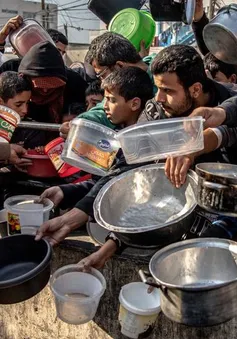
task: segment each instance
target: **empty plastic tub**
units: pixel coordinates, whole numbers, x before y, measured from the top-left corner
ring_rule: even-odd
[[[100,124],[89,121],[85,119],[73,119],[68,137],[66,141],[62,155],[63,160],[71,165],[79,168],[86,172],[97,175],[102,176],[106,175],[112,164],[116,156],[116,154],[120,146],[116,138],[116,133],[111,129]]]
[[[50,284],[55,300],[57,315],[64,322],[77,325],[86,323],[93,319],[96,313],[101,296],[103,295],[106,288],[106,282],[102,274],[97,270],[92,268],[90,273],[86,273],[82,272],[78,265],[68,265],[57,270],[51,277]]]
[[[53,207],[53,203],[50,199],[46,199],[41,203],[36,203],[40,196],[32,195],[21,195],[8,198],[4,203],[4,207],[6,211],[6,217],[8,225],[8,235],[16,234],[21,232],[21,228],[25,228],[24,229],[23,233],[28,234],[34,234],[38,228],[40,226],[46,221],[49,220],[50,212]],[[34,227],[35,232],[33,230]]]
[[[125,157],[128,164],[141,163],[167,158],[169,156],[178,156],[188,154],[202,150],[204,148],[203,129],[203,121],[202,117],[195,117],[193,118],[178,118],[141,123],[126,128],[117,133],[117,137],[121,145]]]
[[[136,339],[141,337],[139,336],[145,337],[149,335],[153,329],[155,323],[159,312],[160,312],[160,299],[159,290],[155,288],[152,293],[148,293],[148,286],[141,282],[135,282],[123,286],[120,292],[119,298],[120,304],[119,321],[121,326],[121,330],[122,334],[130,338]]]
[[[121,34],[123,36],[129,40],[135,47],[139,52],[140,48],[140,44],[143,39],[145,42],[145,47],[149,48],[151,45],[155,36],[156,28],[156,24],[151,15],[151,14],[145,11],[141,11],[132,8],[128,8],[121,11],[114,16],[109,25],[109,31]]]

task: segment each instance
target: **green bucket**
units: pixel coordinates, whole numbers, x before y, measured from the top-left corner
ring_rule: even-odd
[[[144,39],[146,48],[150,47],[155,36],[156,30],[156,24],[152,17],[150,13],[142,10],[141,11],[132,8],[128,8],[121,11],[116,14],[111,21],[109,25],[109,31],[121,34],[123,36],[129,40],[135,47],[138,52],[140,49],[140,41]]]

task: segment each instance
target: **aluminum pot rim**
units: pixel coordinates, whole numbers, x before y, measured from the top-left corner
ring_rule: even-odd
[[[169,222],[164,225],[156,226],[158,225],[152,225],[146,228],[142,227],[134,227],[128,228],[119,226],[115,226],[105,222],[101,216],[100,212],[101,198],[114,183],[129,173],[137,172],[135,171],[139,170],[154,169],[159,169],[164,170],[166,164],[150,164],[152,165],[147,165],[136,168],[123,173],[116,177],[112,179],[107,183],[103,187],[99,192],[96,198],[93,206],[94,212],[94,216],[97,223],[101,226],[111,231],[119,233],[142,233],[160,229],[168,227],[174,224],[179,222],[189,215],[193,212],[197,205],[196,199],[191,208],[185,213],[181,216],[176,219]],[[189,169],[189,175],[197,185],[197,176],[195,172]]]
[[[210,246],[210,247],[226,249],[233,253],[237,254],[237,242],[230,240],[226,239],[214,238],[198,238],[196,239],[186,240],[174,243],[165,247],[154,254],[150,260],[149,265],[149,270],[152,276],[159,286],[172,289],[176,289],[189,292],[196,291],[205,291],[212,290],[226,286],[231,284],[237,282],[237,278],[225,282],[216,284],[211,286],[198,286],[200,287],[189,286],[177,285],[165,282],[159,279],[154,271],[154,268],[157,264],[157,260],[162,257],[166,257],[167,252],[167,256],[172,253],[175,253],[174,249],[183,249],[192,248],[191,244],[200,244],[205,242],[213,245],[216,243],[222,246]],[[198,247],[203,247],[201,246],[195,246]]]
[[[229,168],[231,167],[234,169],[236,169],[236,174],[237,172],[237,165],[234,165],[226,163],[219,163],[209,162],[207,163],[200,163],[195,166],[195,170],[198,176],[205,179],[207,175],[211,176],[211,179],[206,180],[209,181],[214,179],[215,180],[219,180],[223,182],[224,180],[226,183],[227,184],[237,184],[237,178],[224,177],[223,175],[220,175],[212,173],[206,169],[205,168],[206,166],[210,165],[214,167],[215,167],[218,165]],[[204,168],[202,168],[203,166]]]

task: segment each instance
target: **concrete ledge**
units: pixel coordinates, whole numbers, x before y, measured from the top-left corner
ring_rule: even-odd
[[[107,289],[102,299],[96,316],[94,320],[87,324],[79,326],[75,326],[66,324],[57,319],[53,298],[48,285],[40,294],[25,302],[13,305],[0,305],[0,339],[107,339],[111,338],[118,339],[123,338],[120,332],[118,320],[118,297],[121,286],[133,281],[139,281],[138,270],[141,268],[147,268],[147,260],[136,257],[132,258],[125,255],[120,257],[115,257],[107,263],[103,271],[105,277],[107,282]],[[210,328],[191,328],[171,322],[167,318],[160,314],[155,328],[150,338],[167,339],[236,339],[237,335],[237,318],[224,324]],[[69,264],[76,263],[94,250],[94,244],[88,241],[88,237],[81,237],[67,240],[59,247],[55,249],[52,264],[52,272],[62,266]]]

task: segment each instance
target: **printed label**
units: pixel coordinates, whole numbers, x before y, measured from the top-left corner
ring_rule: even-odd
[[[116,152],[107,152],[103,151],[95,146],[82,141],[75,140],[72,147],[73,152],[80,156],[89,160],[93,162],[97,165],[105,169],[109,169],[111,166],[116,155]]]
[[[9,235],[13,235],[19,233],[21,233],[20,219],[18,214],[14,214],[9,212],[7,213],[8,229]]]
[[[13,133],[15,130],[15,126],[11,124],[5,120],[0,117],[0,136],[5,139],[9,142],[11,140]]]
[[[111,145],[110,145],[109,141],[103,139],[99,141],[98,140],[97,144],[101,149],[107,151],[111,149]]]
[[[61,158],[62,150],[63,152],[64,143],[62,143],[60,144],[52,149],[52,150],[48,152],[48,155],[52,162],[56,170],[59,171],[64,164],[64,162]]]
[[[150,332],[154,326],[155,322],[157,318],[158,314],[150,315],[146,316],[134,314],[126,309],[121,305],[120,304],[119,321],[121,326],[121,330],[122,334],[130,338],[136,339],[139,338],[139,335],[149,331]]]

